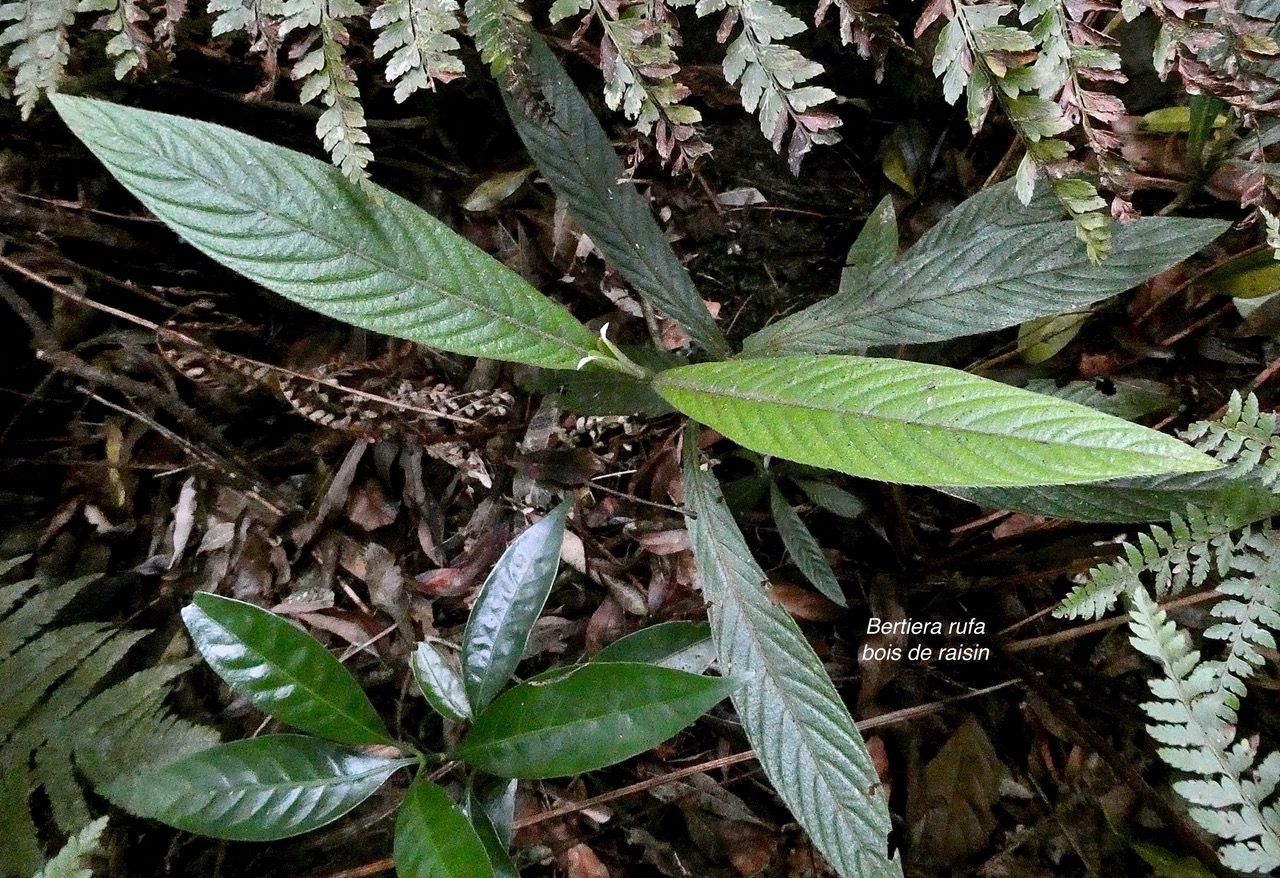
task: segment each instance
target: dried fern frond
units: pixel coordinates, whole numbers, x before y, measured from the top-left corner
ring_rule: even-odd
[[[70,55],[66,29],[73,23],[77,0],[11,0],[0,3],[0,22],[14,21],[0,33],[0,47],[16,43],[8,58],[8,67],[15,71],[14,93],[24,120],[28,118],[42,94],[55,90]]]
[[[908,52],[905,40],[897,29],[897,23],[891,16],[873,11],[883,2],[875,0],[820,0],[814,18],[814,26],[822,26],[828,11],[834,7],[838,13],[839,30],[842,44],[853,46],[860,57],[873,63],[876,82],[882,82],[887,58],[891,51]]]
[[[1191,818],[1222,842],[1219,852],[1224,865],[1242,872],[1272,873],[1280,867],[1280,804],[1274,796],[1280,781],[1280,752],[1272,752],[1258,762],[1255,741],[1236,737],[1238,698],[1236,685],[1222,685],[1222,677],[1231,675],[1221,662],[1203,661],[1189,640],[1154,602],[1143,586],[1132,592],[1129,611],[1133,645],[1160,665],[1164,675],[1149,682],[1156,700],[1142,705],[1149,718],[1148,731],[1161,746],[1157,752],[1167,764],[1194,777],[1174,782],[1173,789],[1190,803]]]
[[[460,46],[451,33],[459,28],[459,7],[456,0],[387,0],[375,10],[370,19],[371,27],[381,30],[374,44],[374,58],[388,57],[385,68],[386,81],[395,83],[394,98],[401,103],[415,91],[450,81],[463,75],[464,67],[456,52]]]
[[[38,577],[0,588],[0,813],[5,814],[6,840],[0,847],[0,876],[27,876],[40,867],[41,855],[27,798],[37,788],[44,790],[57,831],[70,835],[92,819],[77,777],[101,787],[128,771],[202,750],[218,742],[214,731],[173,717],[163,705],[172,680],[190,666],[186,663],[171,663],[148,668],[108,687],[105,682],[145,632],[121,631],[102,623],[55,624],[60,613],[98,577],[86,577],[55,586]]]

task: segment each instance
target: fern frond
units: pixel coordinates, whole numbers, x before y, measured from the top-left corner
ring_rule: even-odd
[[[14,92],[24,120],[28,118],[42,94],[54,91],[71,54],[66,29],[73,23],[77,0],[12,0],[0,4],[0,22],[15,21],[0,33],[0,47],[16,43],[8,58],[7,66],[15,71]]]
[[[1244,872],[1271,872],[1280,867],[1280,807],[1272,799],[1280,782],[1280,753],[1273,753],[1256,766],[1256,746],[1247,740],[1236,740],[1238,698],[1231,687],[1218,684],[1226,670],[1221,662],[1203,661],[1190,642],[1142,586],[1130,595],[1130,622],[1133,646],[1159,664],[1164,675],[1148,683],[1157,700],[1142,705],[1150,720],[1148,731],[1159,744],[1158,754],[1168,764],[1195,777],[1173,783],[1174,790],[1191,804],[1191,818],[1225,843],[1219,851],[1225,865]]]
[[[374,58],[389,56],[384,69],[387,81],[395,84],[394,99],[400,103],[418,89],[433,88],[436,82],[445,83],[463,75],[464,67],[456,52],[460,46],[450,32],[459,29],[458,4],[455,0],[387,0],[375,10],[370,19],[371,26],[381,31],[374,44]]]
[[[722,69],[728,82],[739,85],[741,102],[746,110],[757,114],[762,132],[780,154],[790,131],[790,140],[787,150],[789,169],[797,175],[804,156],[815,144],[834,144],[842,139],[835,130],[842,122],[834,115],[813,109],[836,98],[829,88],[805,84],[823,72],[823,67],[780,41],[805,31],[805,23],[770,0],[698,0],[696,10],[699,17],[723,10],[725,14],[718,33],[721,41],[727,40],[736,24],[741,24],[741,32],[728,45]]]
[[[121,631],[96,622],[57,626],[56,617],[97,577],[88,577],[53,586],[38,578],[0,587],[0,767],[5,779],[0,785],[0,823],[4,824],[6,844],[0,846],[0,875],[30,875],[41,863],[27,798],[37,788],[43,789],[57,830],[70,834],[86,824],[92,816],[79,783],[81,774],[96,786],[107,784],[123,773],[205,749],[218,741],[214,731],[172,717],[163,704],[173,679],[191,665],[186,662],[168,663],[140,671],[109,687],[104,684],[147,631]]]
[[[317,122],[316,133],[334,163],[349,180],[363,184],[368,182],[366,167],[372,159],[364,112],[354,73],[345,60],[345,49],[349,42],[349,32],[341,19],[362,14],[363,10],[354,0],[285,0],[282,9],[283,18],[279,31],[281,39],[295,30],[306,28],[320,45],[306,40],[297,47],[298,58],[292,70],[292,78],[300,82],[299,100],[305,104],[319,97],[325,108]]]
[[[1222,683],[1240,698],[1245,694],[1244,682],[1265,661],[1258,649],[1275,649],[1276,641],[1273,632],[1280,631],[1280,532],[1268,530],[1246,536],[1232,564],[1232,570],[1241,574],[1224,580],[1216,590],[1226,597],[1213,607],[1212,616],[1223,621],[1210,626],[1205,632],[1205,638],[1227,642]]]
[[[860,57],[874,63],[876,83],[882,82],[887,56],[893,50],[908,52],[906,42],[897,29],[897,22],[889,15],[872,11],[882,4],[873,0],[820,0],[814,16],[814,26],[821,26],[828,11],[833,7],[837,8],[840,35],[842,44],[848,46],[852,44]]]
[[[91,878],[92,870],[84,867],[83,863],[84,859],[101,853],[101,836],[107,825],[108,817],[101,817],[91,822],[69,839],[54,857],[32,878]]]
[[[466,0],[464,8],[468,26],[468,32],[480,53],[482,61],[489,66],[493,76],[505,85],[527,68],[527,59],[531,43],[530,15],[518,0]]]
[[[107,56],[116,60],[114,74],[117,79],[121,79],[135,69],[146,70],[146,51],[151,43],[151,37],[146,26],[150,20],[149,13],[138,0],[80,0],[77,12],[105,12],[96,26],[114,33],[106,46]]]
[[[256,52],[274,51],[278,43],[278,28],[283,16],[284,0],[208,0],[208,12],[215,17],[210,34],[215,37],[242,30],[249,37],[251,51]]]
[[[1274,491],[1280,479],[1280,431],[1275,413],[1262,412],[1256,396],[1251,393],[1246,399],[1234,390],[1225,413],[1219,420],[1196,422],[1183,432],[1183,438],[1193,442],[1197,449],[1212,455],[1221,462],[1233,468],[1233,477],[1256,477],[1267,487]]]
[[[1189,507],[1186,517],[1173,516],[1168,529],[1153,525],[1148,533],[1139,533],[1136,544],[1125,543],[1123,559],[1091,569],[1086,583],[1075,588],[1055,610],[1054,615],[1060,618],[1099,618],[1111,609],[1119,598],[1150,582],[1159,598],[1175,595],[1188,588],[1203,585],[1211,574],[1225,576],[1239,548],[1233,534],[1237,526],[1229,519],[1216,515],[1208,516],[1196,507]]]

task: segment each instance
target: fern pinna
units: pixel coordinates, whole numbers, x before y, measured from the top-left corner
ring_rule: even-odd
[[[1192,818],[1220,841],[1222,864],[1239,871],[1269,873],[1280,868],[1280,751],[1259,759],[1257,739],[1237,735],[1238,708],[1247,691],[1246,681],[1264,661],[1262,650],[1274,650],[1280,625],[1280,530],[1271,527],[1267,518],[1243,521],[1231,510],[1190,508],[1185,517],[1174,516],[1168,529],[1156,526],[1124,546],[1123,558],[1092,570],[1086,583],[1074,589],[1055,612],[1062,617],[1099,618],[1121,599],[1127,605],[1134,647],[1158,663],[1163,673],[1149,683],[1156,700],[1144,704],[1150,734],[1160,744],[1159,755],[1170,766],[1193,777],[1174,782],[1173,789],[1189,803]],[[1219,420],[1194,424],[1183,436],[1224,463],[1223,479],[1251,480],[1262,489],[1274,492],[1280,479],[1280,441],[1276,414],[1261,411],[1256,397],[1243,398],[1236,393]],[[1216,579],[1220,598],[1210,613],[1216,621],[1202,633],[1207,642],[1221,642],[1220,658],[1204,657],[1155,601]]]
[[[163,705],[173,679],[191,666],[186,662],[158,664],[109,685],[118,665],[147,632],[122,630],[100,622],[58,624],[59,616],[99,577],[91,576],[54,584],[39,576],[0,587],[0,824],[4,830],[4,843],[0,845],[0,878],[27,878],[40,867],[42,856],[28,799],[37,788],[44,790],[57,831],[71,836],[92,818],[77,776],[98,787],[160,759],[176,759],[218,743],[213,730],[174,717]],[[0,577],[19,566],[23,559],[0,564]]]

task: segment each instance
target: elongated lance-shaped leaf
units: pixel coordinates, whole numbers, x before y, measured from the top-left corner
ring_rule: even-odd
[[[463,682],[474,713],[479,713],[496,695],[514,672],[527,643],[530,632],[546,601],[556,575],[570,501],[566,500],[519,536],[503,554],[482,586],[465,628],[461,652]]]
[[[302,735],[275,735],[219,745],[184,758],[158,770],[123,776],[102,790],[108,799],[126,810],[195,833],[231,840],[269,841],[306,833],[341,817],[377,790],[396,770],[416,763],[414,759],[381,759],[333,742]]]
[[[558,368],[574,368],[582,358],[598,350],[595,337],[571,316],[497,261],[406,200],[374,186],[370,195],[329,164],[212,124],[60,94],[52,99],[63,120],[126,188],[184,240],[233,270],[302,305],[348,323],[457,353]]]
[[[611,765],[653,748],[677,733],[730,693],[731,683],[721,678],[706,677],[647,664],[594,662],[556,674],[548,673],[512,688],[476,717],[474,725],[459,746],[459,756],[484,771],[494,775],[526,779],[574,775]]]
[[[868,346],[930,342],[1013,326],[1038,317],[1046,317],[1081,308],[1124,291],[1193,254],[1227,229],[1220,221],[1158,217],[1116,225],[1110,257],[1095,266],[1076,239],[1075,223],[1062,219],[1056,202],[1046,195],[1023,207],[1010,180],[971,197],[920,239],[899,262],[871,271],[845,271],[838,294],[756,333],[744,342],[744,352],[754,357],[790,353],[860,352]]]
[[[217,674],[238,694],[250,700],[259,709],[294,728],[338,742],[355,745],[392,742],[391,737],[363,691],[345,668],[319,642],[283,619],[250,603],[199,592],[181,614],[198,650]]]
[[[945,367],[899,361],[843,356],[793,356],[680,366],[656,376],[654,387],[677,409],[751,450],[868,478],[922,485],[995,486],[1078,483],[1132,475],[1215,469],[1216,461],[1173,438],[1081,406],[1011,387]]]
[[[607,646],[593,657],[593,662],[642,662],[698,674],[703,673],[714,661],[714,647],[711,641],[709,626],[703,622],[671,621],[647,627],[624,637]]]
[[[891,264],[896,258],[899,238],[892,196],[886,196],[876,205],[847,254],[843,274],[842,284],[858,284],[858,279]]]
[[[493,878],[494,873],[482,841],[464,814],[450,799],[445,790],[419,776],[412,782],[397,815],[393,857],[398,878]]]
[[[465,798],[462,803],[466,815],[485,848],[495,878],[519,878],[519,872],[508,852],[513,836],[515,793],[518,782],[514,779],[490,779],[488,783],[481,783],[473,776],[469,782]]]
[[[885,878],[902,875],[899,859],[889,857],[887,847],[891,825],[886,799],[861,736],[817,657],[790,616],[767,596],[768,583],[729,512],[714,476],[700,468],[695,428],[685,433],[684,497],[694,517],[688,521],[700,586],[707,604],[720,666],[739,685],[730,696],[766,776],[817,847],[843,878]]]
[[[770,488],[771,511],[784,545],[793,562],[801,572],[824,596],[843,607],[848,605],[840,586],[816,539],[797,513],[786,500],[776,483],[771,483]]]
[[[557,194],[566,200],[570,213],[599,249],[645,300],[684,329],[695,343],[716,359],[727,357],[731,350],[700,297],[687,270],[675,255],[650,210],[632,183],[624,180],[625,170],[596,117],[543,41],[536,36],[532,39],[529,66],[553,115],[545,121],[532,118],[517,102],[506,96],[507,110],[530,154]]]
[[[470,705],[461,678],[445,657],[430,644],[424,642],[418,644],[411,661],[411,669],[414,677],[427,701],[437,713],[455,722],[462,722],[471,718]]]

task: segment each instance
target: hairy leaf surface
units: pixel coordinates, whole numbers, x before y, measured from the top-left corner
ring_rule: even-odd
[[[1132,475],[1213,469],[1215,461],[1173,438],[1088,409],[943,367],[900,361],[841,356],[791,356],[683,366],[657,375],[653,385],[675,408],[752,450],[868,478],[909,484],[983,486],[1079,483]]]
[[[61,94],[52,98],[64,121],[125,187],[184,240],[233,270],[302,305],[348,323],[455,353],[568,369],[597,349],[595,337],[572,317],[496,260],[405,199],[370,185],[372,197],[330,165],[216,125]]]
[[[539,778],[573,775],[607,766],[644,752],[670,738],[730,693],[730,682],[646,664],[594,662],[556,674],[551,672],[512,688],[481,713],[459,747],[460,756],[487,773],[506,777]]]
[[[413,759],[385,760],[336,743],[302,735],[273,735],[216,746],[185,758],[156,771],[121,777],[103,792],[110,800],[127,810],[191,832],[230,840],[269,841],[306,833],[339,818],[368,797],[398,769],[415,763]]]
[[[570,501],[566,501],[521,534],[503,554],[482,587],[464,631],[461,655],[463,681],[474,713],[481,711],[503,687],[518,665],[533,626],[542,610],[556,575]]]
[[[394,861],[398,878],[492,878],[494,873],[484,846],[475,829],[442,788],[418,776],[412,783],[397,815],[394,845]]]
[[[545,121],[534,119],[508,95],[507,110],[533,159],[557,193],[568,202],[569,211],[598,248],[643,298],[682,327],[697,344],[718,359],[729,355],[728,345],[702,301],[687,270],[676,256],[633,183],[626,181],[624,168],[596,117],[541,39],[534,39],[528,61],[554,117]]]
[[[1196,252],[1224,231],[1227,225],[1219,221],[1162,217],[1144,218],[1115,226],[1110,256],[1099,266],[1090,262],[1085,249],[1077,242],[1074,222],[1062,220],[1056,200],[1046,195],[1023,207],[1010,180],[971,197],[928,232],[898,262],[869,271],[846,270],[838,294],[761,330],[746,340],[743,350],[754,357],[788,353],[858,352],[869,346],[937,341],[1002,328],[1080,308],[1122,292]]]
[[[817,657],[790,616],[767,597],[767,576],[751,558],[750,550],[726,506],[714,476],[700,469],[695,434],[691,429],[685,436],[684,499],[695,516],[689,523],[701,590],[709,606],[712,633],[721,667],[739,685],[730,696],[766,776],[825,857],[844,878],[886,878],[901,875],[900,863],[888,856],[887,841],[891,826],[887,803],[865,745],[843,703]]]
[[[299,730],[347,744],[367,744],[391,742],[390,735],[363,691],[345,668],[318,641],[280,617],[248,603],[207,593],[197,593],[181,614],[195,644],[210,666],[231,688],[266,713]]]

